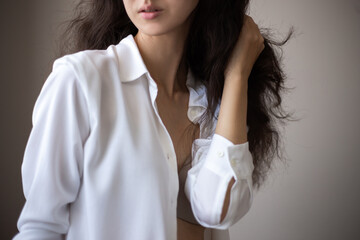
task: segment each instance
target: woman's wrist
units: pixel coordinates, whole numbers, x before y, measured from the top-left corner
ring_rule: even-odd
[[[247,94],[248,84],[248,74],[243,73],[239,72],[240,73],[232,73],[225,75],[224,85],[224,89],[226,86],[230,86],[232,90],[234,88],[236,89],[247,90],[245,91]]]

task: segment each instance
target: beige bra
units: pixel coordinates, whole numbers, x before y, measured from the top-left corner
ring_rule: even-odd
[[[185,182],[187,177],[187,173],[188,171],[191,167],[191,156],[185,160],[185,161],[182,167],[179,172],[179,189],[177,203],[177,217],[185,221],[189,222],[193,224],[200,225],[195,218],[192,211],[190,203],[184,192]]]

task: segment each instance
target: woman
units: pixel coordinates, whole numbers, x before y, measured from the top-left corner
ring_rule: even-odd
[[[249,1],[191,0],[161,0],[157,1],[131,0],[116,1],[95,0],[79,4],[79,14],[68,27],[70,51],[77,52],[57,59],[34,107],[32,129],[25,152],[22,168],[24,193],[26,202],[18,221],[19,233],[14,239],[163,239],[195,240],[206,239],[229,239],[228,228],[245,215],[251,206],[254,187],[258,187],[264,178],[272,160],[271,152],[277,149],[278,137],[271,116],[284,117],[275,113],[276,108],[281,113],[281,99],[279,94],[282,89],[283,77],[278,60],[268,40],[264,39],[252,18],[245,14]]]

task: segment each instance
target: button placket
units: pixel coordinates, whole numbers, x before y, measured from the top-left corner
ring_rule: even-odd
[[[156,102],[156,99],[158,92],[157,84],[156,83],[148,73],[147,76],[149,84],[149,89],[152,102],[152,105],[155,113],[162,128],[162,131],[160,131],[160,137],[164,140],[160,142],[164,143],[162,145],[163,149],[166,154],[166,157],[169,162],[170,166],[172,166],[175,172],[177,172],[177,160],[175,154],[175,150],[171,137],[166,128],[159,114]]]

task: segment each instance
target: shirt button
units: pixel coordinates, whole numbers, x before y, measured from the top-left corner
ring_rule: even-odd
[[[197,117],[198,113],[198,109],[196,108],[191,108],[189,111],[189,116],[191,119],[192,120],[193,120]]]
[[[232,158],[230,161],[231,164],[234,168],[236,165],[236,159]]]
[[[218,151],[217,153],[218,157],[223,157],[224,154],[223,151]]]

